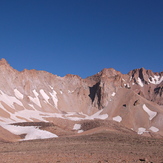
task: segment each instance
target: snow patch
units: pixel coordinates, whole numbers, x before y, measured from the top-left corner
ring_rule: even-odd
[[[58,137],[57,135],[50,132],[44,130],[40,130],[38,127],[34,126],[27,126],[21,127],[23,126],[18,126],[10,125],[2,124],[1,126],[5,129],[12,133],[17,135],[26,134],[25,138],[21,140],[25,140],[40,139],[44,139]]]
[[[90,116],[88,116],[84,119],[90,119],[88,120],[95,119],[103,119],[103,120],[107,118],[108,118],[108,114],[104,114],[100,115],[100,113],[104,110],[100,110],[94,114]]]
[[[49,102],[48,99],[49,101],[49,96],[47,95],[43,89],[42,90],[41,88],[40,93],[48,104]]]
[[[128,83],[123,85],[126,86],[124,87],[130,88],[130,85]]]
[[[55,107],[58,108],[58,102],[57,93],[54,89],[52,93],[49,92],[53,100]]]
[[[40,107],[41,107],[40,101],[38,97],[40,95],[35,91],[37,90],[33,90],[33,92],[35,96],[35,97],[28,96],[31,101]]]
[[[18,91],[17,89],[14,89],[15,96],[19,99],[23,99],[23,94]]]
[[[44,112],[37,110],[30,104],[29,106],[33,107],[34,110],[29,110],[25,109],[14,113],[11,113],[5,110],[7,112],[10,114],[10,118],[6,118],[0,117],[0,121],[1,119],[2,121],[7,123],[22,122],[33,121],[33,119],[37,119],[38,121],[49,122],[45,119],[48,118],[52,117],[54,118],[58,118],[67,119],[69,118],[65,118],[63,114],[57,113],[52,113]]]
[[[70,91],[69,89],[68,92],[69,94],[74,92],[74,90]]]
[[[115,96],[116,93],[114,91],[111,95],[111,96]]]
[[[88,116],[87,114],[83,114],[82,112],[78,113],[73,112],[69,112],[69,113],[65,115],[67,117],[65,118],[73,121],[88,120],[101,119],[105,120],[104,119],[108,118],[108,114],[104,114],[100,115],[100,113],[104,110],[101,110],[92,115]],[[80,115],[85,116],[84,118],[79,117]],[[69,117],[69,116],[73,116],[74,117]],[[76,117],[74,116],[77,115]]]
[[[143,107],[144,111],[146,111],[149,116],[149,120],[152,120],[157,114],[157,112],[152,111],[148,108],[147,107],[144,103]]]
[[[115,121],[120,122],[122,121],[122,117],[120,116],[115,116],[117,117],[113,117],[114,122]]]
[[[78,130],[78,134],[79,133],[85,132],[82,130]]]
[[[75,124],[73,128],[73,130],[79,130],[81,128],[81,124]]]
[[[149,132],[147,131],[146,130],[146,129],[142,127],[140,128],[138,128],[138,132],[136,132],[140,135],[144,133],[145,132]]]
[[[163,75],[162,77],[154,75],[154,77],[150,76],[151,77],[147,80],[151,83],[154,84],[160,84],[163,80]]]
[[[48,115],[49,118],[49,114],[47,113],[36,110],[29,110],[25,109],[27,110],[23,110],[16,112],[14,112],[16,113],[12,115],[16,117],[18,116],[26,119],[29,121],[33,121],[33,119],[37,119],[41,121],[45,121],[43,122],[47,121],[43,118],[46,117]],[[13,118],[14,120],[16,119],[14,118]]]
[[[53,89],[53,87],[49,85],[50,88]]]
[[[34,106],[31,104],[27,104],[31,107],[35,110]]]
[[[159,129],[153,126],[152,125],[149,129],[154,132],[158,132],[159,130]]]
[[[140,86],[143,87],[144,85],[141,79],[140,80],[139,76],[137,81]]]
[[[36,97],[39,96],[39,95],[36,90],[33,90],[33,92]]]
[[[23,104],[16,98],[12,96],[10,96],[6,94],[2,91],[0,89],[0,101],[2,101],[12,108],[14,108],[14,105],[12,104],[16,103],[21,106],[23,106]]]

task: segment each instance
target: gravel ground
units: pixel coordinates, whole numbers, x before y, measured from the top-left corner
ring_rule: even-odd
[[[105,162],[114,163],[128,162],[129,163],[134,162],[163,163],[163,139],[159,139],[146,137],[135,135],[131,135],[123,133],[118,133],[105,131],[100,133],[78,136],[74,136],[55,138],[51,139],[37,140],[27,141],[11,143],[7,143],[1,142],[0,145],[0,153],[1,163],[61,163],[107,163]]]

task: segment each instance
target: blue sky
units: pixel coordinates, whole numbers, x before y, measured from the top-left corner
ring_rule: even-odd
[[[95,74],[105,68],[113,68],[124,73],[128,73],[130,70],[143,67],[147,69],[150,69],[155,72],[159,72],[163,71],[163,0],[0,0],[0,58],[5,58],[11,66],[20,71],[24,69],[31,69],[44,70],[60,76],[63,76],[67,74],[75,74],[80,76],[83,78]]]

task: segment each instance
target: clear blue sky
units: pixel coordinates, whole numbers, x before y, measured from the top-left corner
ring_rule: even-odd
[[[155,72],[163,71],[163,0],[0,0],[0,58],[4,58],[9,62],[11,66],[20,71],[24,69],[31,69],[44,70],[60,76],[63,76],[69,73],[78,75],[84,78],[92,75],[100,71],[104,68],[113,68],[124,73],[128,73],[130,70],[143,67],[147,69],[150,69]]]

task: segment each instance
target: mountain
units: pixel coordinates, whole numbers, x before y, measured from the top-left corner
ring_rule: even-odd
[[[24,70],[20,72],[12,68],[5,59],[1,59],[0,62],[0,124],[2,128],[11,134],[17,135],[12,141],[19,139],[22,140],[55,137],[67,135],[82,134],[89,130],[90,132],[96,128],[104,126],[109,128],[110,124],[114,124],[111,130],[117,131],[124,128],[126,132],[133,132],[141,135],[157,137],[163,137],[163,72],[155,73],[150,70],[147,70],[143,68],[132,70],[128,74],[124,74],[112,68],[104,69],[100,72],[84,79],[76,75],[67,74],[66,76],[60,77],[44,71],[30,70]]]

